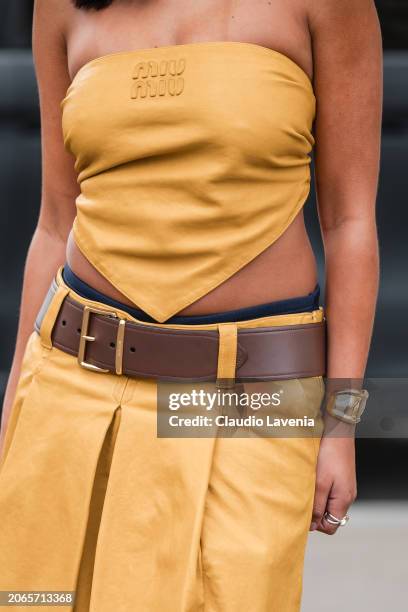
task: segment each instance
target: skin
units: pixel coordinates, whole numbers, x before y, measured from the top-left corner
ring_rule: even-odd
[[[41,210],[26,261],[16,348],[4,402],[0,449],[19,375],[22,356],[38,310],[57,268],[67,260],[78,276],[99,290],[125,303],[131,303],[97,272],[78,250],[70,232],[75,213],[75,199],[79,192],[72,158],[63,148],[59,103],[79,68],[89,60],[112,52],[198,41],[233,40],[252,42],[277,50],[294,60],[312,80],[317,100],[317,113],[314,129],[318,209],[326,260],[326,312],[328,328],[328,377],[353,379],[356,385],[363,378],[371,338],[378,287],[379,268],[375,207],[379,165],[382,100],[382,43],[377,14],[372,0],[222,0],[203,0],[193,3],[189,0],[116,0],[112,6],[100,12],[76,10],[69,0],[36,0],[34,12],[33,50],[40,97],[43,166]],[[317,280],[316,264],[301,212],[282,236],[251,263],[210,293],[180,312],[184,314],[210,313],[305,294],[313,290]],[[317,467],[315,500],[311,528],[330,535],[338,529],[323,519],[325,509],[337,517],[343,517],[356,497],[355,440],[353,428],[326,415],[326,428],[321,441]]]

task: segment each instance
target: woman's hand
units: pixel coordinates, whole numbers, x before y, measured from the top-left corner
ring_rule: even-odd
[[[318,458],[317,466],[315,495],[312,520],[310,531],[317,530],[330,535],[335,534],[339,526],[328,523],[323,514],[327,511],[337,518],[341,519],[346,515],[349,508],[355,500],[357,493],[355,459],[355,438],[352,426],[342,424],[343,429],[341,433],[334,430],[328,435],[322,437]]]

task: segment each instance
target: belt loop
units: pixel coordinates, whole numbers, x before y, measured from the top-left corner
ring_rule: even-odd
[[[219,346],[216,384],[217,388],[233,388],[235,385],[237,350],[237,327],[236,323],[226,323],[218,325],[219,337]]]
[[[39,332],[41,343],[45,348],[52,349],[52,341],[51,336],[53,328],[61,306],[65,298],[69,292],[69,288],[63,285],[59,285],[54,294],[43,317],[40,327]]]

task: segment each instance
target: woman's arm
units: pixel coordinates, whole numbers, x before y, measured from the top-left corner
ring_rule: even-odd
[[[315,163],[315,173],[319,215],[324,245],[326,269],[326,311],[328,330],[328,379],[354,379],[358,385],[364,375],[372,332],[378,288],[379,265],[375,207],[378,183],[382,105],[382,48],[380,28],[373,0],[322,0],[310,4],[309,23],[313,46],[314,66],[314,85],[317,99]],[[333,534],[337,528],[321,519],[326,509],[339,518],[345,515],[356,494],[354,447],[354,432],[351,426],[345,426],[343,438],[335,434],[323,436],[319,454],[313,523],[317,524],[318,530]],[[330,423],[331,417],[327,416],[326,425]]]
[[[67,17],[63,2],[52,0],[37,0],[34,9],[33,40],[33,53],[38,85],[41,117],[42,163],[42,193],[39,219],[28,251],[25,268],[18,329],[14,356],[3,405],[0,439],[0,457],[3,444],[5,431],[10,413],[20,372],[21,363],[27,340],[33,329],[35,318],[57,268],[65,261],[65,248],[67,237],[75,215],[75,199],[78,193],[78,187],[72,157],[64,149],[62,139],[60,101],[63,97],[70,82],[67,70],[64,36],[64,22]]]

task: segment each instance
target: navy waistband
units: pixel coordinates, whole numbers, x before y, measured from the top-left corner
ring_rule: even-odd
[[[198,325],[211,323],[234,322],[274,315],[309,312],[319,308],[320,287],[318,283],[312,292],[304,296],[296,297],[228,311],[203,315],[196,315],[184,316],[176,315],[166,320],[166,324],[193,324]],[[66,262],[62,271],[64,282],[79,295],[87,299],[100,302],[126,312],[138,320],[145,322],[157,323],[158,322],[141,309],[124,304],[96,290],[76,276]]]

